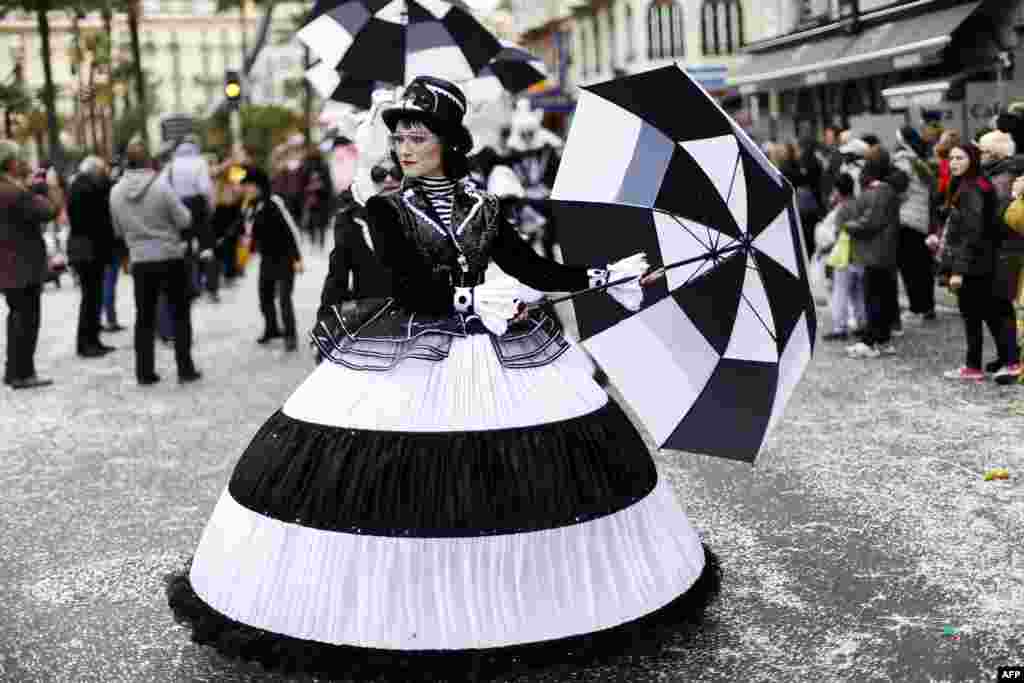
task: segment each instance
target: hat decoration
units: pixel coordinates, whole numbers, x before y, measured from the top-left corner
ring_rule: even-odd
[[[411,117],[425,120],[441,129],[450,144],[466,153],[472,149],[473,143],[471,134],[462,122],[467,111],[467,100],[463,92],[455,84],[442,79],[426,76],[419,76],[412,81],[402,94],[397,104],[382,113],[382,118],[389,129],[393,131],[398,121],[404,117]]]

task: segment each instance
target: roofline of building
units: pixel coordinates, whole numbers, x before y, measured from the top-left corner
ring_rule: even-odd
[[[818,26],[764,39],[749,43],[742,48],[743,53],[754,53],[804,42],[810,39],[833,35],[846,29],[849,23],[849,19],[842,19],[829,22]],[[876,23],[881,20],[894,18],[918,9],[939,5],[950,5],[949,0],[910,0],[904,1],[860,14],[859,21],[863,23]]]

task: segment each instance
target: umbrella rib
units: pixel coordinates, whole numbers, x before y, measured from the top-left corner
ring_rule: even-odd
[[[673,214],[667,214],[674,220],[696,241],[703,247],[710,250],[714,249],[711,243],[710,230],[707,226],[703,226],[709,233],[708,237],[709,237],[707,245],[701,241],[699,237],[692,231],[690,229],[684,221]]]
[[[770,325],[767,324],[764,319],[750,301],[745,294],[741,292],[740,295],[743,300],[754,314],[772,339],[777,342],[778,340]]]

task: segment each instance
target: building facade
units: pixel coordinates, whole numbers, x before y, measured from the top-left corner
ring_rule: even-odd
[[[216,13],[216,0],[143,0],[141,4],[140,35],[143,65],[155,87],[155,107],[149,124],[151,140],[159,140],[159,116],[175,113],[203,115],[221,95],[226,70],[241,68],[244,48],[253,46],[263,11],[249,3],[244,11]],[[294,15],[309,11],[303,3],[279,3],[275,9],[267,55],[254,68],[251,81],[246,84],[246,94],[255,102],[300,105],[287,97],[285,83],[288,78],[302,78],[301,48],[294,40],[285,45],[277,44],[294,32]],[[68,124],[63,132],[67,144],[77,146],[75,119],[82,114],[76,94],[80,91],[83,64],[77,70],[72,57],[76,34],[105,30],[99,13],[92,13],[76,20],[68,13],[52,11],[49,15],[53,78],[58,90],[57,107],[62,117]],[[0,77],[17,72],[31,91],[39,91],[43,85],[41,45],[35,15],[9,14],[0,24]],[[112,50],[115,60],[130,60],[130,38],[126,14],[114,14],[112,28]],[[124,99],[121,108],[130,101],[133,91],[129,88],[120,93]]]
[[[775,26],[765,26],[765,33],[751,37],[742,60],[730,75],[730,85],[738,89],[756,132],[765,137],[788,139],[813,135],[829,124],[877,133],[886,143],[894,142],[896,129],[905,123],[919,126],[927,122],[971,135],[1012,101],[1024,98],[1019,69],[1013,73],[1024,35],[1024,4],[1018,0],[803,0],[778,6]]]

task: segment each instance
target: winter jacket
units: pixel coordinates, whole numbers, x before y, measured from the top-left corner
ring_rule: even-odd
[[[935,181],[927,164],[917,156],[917,154],[907,147],[899,147],[892,158],[893,165],[907,176],[909,182],[906,191],[901,195],[900,216],[900,223],[922,234],[928,234],[931,224],[931,213],[932,191]]]
[[[944,246],[940,261],[940,269],[942,273],[975,276],[989,275],[994,272],[998,245],[995,238],[997,230],[994,226],[996,199],[992,185],[984,177],[968,182],[960,191],[957,205],[949,210],[944,237]]]
[[[261,253],[260,279],[271,280],[284,278],[292,273],[295,262],[301,260],[298,229],[296,222],[283,198],[273,193],[268,200],[261,201],[252,208],[252,251]]]
[[[844,211],[845,219],[840,225],[851,235],[851,264],[878,268],[895,268],[898,262],[899,244],[899,197],[895,190],[885,181],[876,181],[862,191],[861,195],[849,205],[848,213]]]
[[[866,161],[861,157],[849,154],[845,154],[837,176],[844,174],[849,174],[853,180],[854,190],[854,196],[859,197],[861,193],[860,175]]]
[[[110,263],[113,258],[117,241],[111,216],[110,203],[111,184],[107,178],[89,173],[81,173],[73,180],[68,194],[67,213],[70,229],[68,238],[70,244],[81,237],[88,241],[89,246],[84,259],[76,259],[79,262]],[[74,260],[76,254],[69,254]]]
[[[996,197],[997,225],[1002,231],[1000,249],[1004,254],[1024,254],[1024,234],[1012,229],[1005,219],[1006,213],[1013,200],[1011,193],[1013,181],[1018,176],[1024,174],[1024,155],[1018,155],[1013,157],[1007,158],[986,166],[983,170],[994,187]]]
[[[48,266],[46,248],[42,233],[43,224],[55,218],[56,212],[48,198],[11,182],[4,178],[0,178],[0,289],[19,289],[43,283],[48,275]]]
[[[155,262],[184,258],[186,246],[181,233],[191,225],[191,214],[163,177],[148,169],[132,169],[126,171],[111,192],[110,207],[115,233],[126,241],[132,263]]]

